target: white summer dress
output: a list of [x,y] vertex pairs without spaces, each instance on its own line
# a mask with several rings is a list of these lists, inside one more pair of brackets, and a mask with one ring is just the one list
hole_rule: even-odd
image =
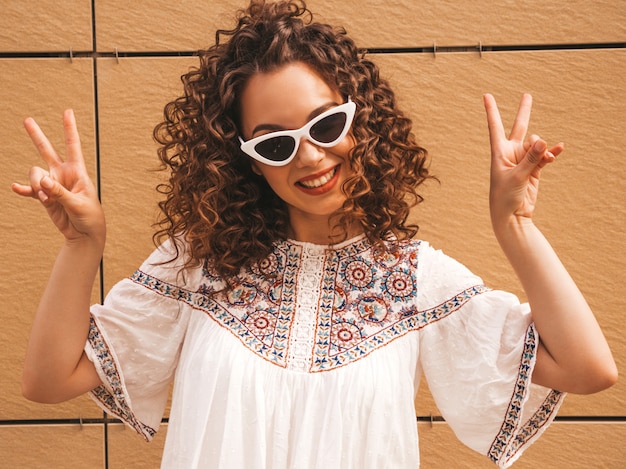
[[490,458],[501,467],[508,467],[553,419],[565,394],[530,383],[539,341],[528,306],[509,293],[491,290],[465,267],[422,241],[394,242],[398,249],[382,254],[373,248],[363,236],[330,248],[296,241],[278,241],[270,257],[256,267],[242,270],[230,292],[215,293],[225,286],[206,266],[180,272],[181,260],[163,264],[173,258],[172,243],[167,241],[129,278],[115,285],[102,305],[94,305],[86,353],[94,363],[104,383],[90,393],[101,406],[150,440],[161,423],[172,379],[174,387],[162,468],[283,469],[346,469],[419,468],[419,454],[414,399],[423,374],[442,415],[463,443]]

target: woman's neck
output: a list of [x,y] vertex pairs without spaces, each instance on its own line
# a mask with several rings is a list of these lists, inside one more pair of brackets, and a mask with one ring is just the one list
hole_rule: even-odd
[[301,223],[295,225],[292,223],[290,227],[289,238],[297,241],[310,243],[320,245],[328,245],[358,236],[363,234],[363,230],[359,224],[355,223],[349,228],[344,239],[342,230],[338,227],[331,228],[327,222],[311,223],[305,224]]

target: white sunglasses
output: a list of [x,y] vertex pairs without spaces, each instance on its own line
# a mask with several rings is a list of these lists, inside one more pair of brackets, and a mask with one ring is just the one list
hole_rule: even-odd
[[331,147],[338,144],[347,134],[351,126],[357,105],[348,98],[348,102],[328,110],[314,118],[301,128],[294,130],[283,130],[269,133],[245,141],[239,136],[241,150],[251,157],[262,163],[273,166],[282,166],[288,164],[296,155],[302,136],[320,147]]

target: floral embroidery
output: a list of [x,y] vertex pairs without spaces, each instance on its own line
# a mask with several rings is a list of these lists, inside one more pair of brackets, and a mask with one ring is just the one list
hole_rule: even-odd
[[227,297],[230,304],[233,305],[244,305],[251,304],[256,296],[256,290],[254,286],[246,284],[240,284],[234,288],[229,292]]
[[396,250],[391,252],[384,252],[383,254],[376,257],[376,261],[385,269],[391,268],[398,264],[401,259],[400,253]]
[[340,322],[331,326],[331,345],[339,351],[346,350],[358,344],[362,340],[361,331],[357,326],[348,322]]
[[400,242],[395,250],[380,255],[364,238],[343,248],[330,250],[316,246],[282,242],[276,244],[273,254],[265,261],[252,268],[242,271],[236,279],[234,288],[226,293],[218,291],[222,281],[205,268],[203,284],[194,292],[182,289],[138,271],[130,279],[164,296],[172,297],[208,314],[212,319],[238,337],[245,346],[261,357],[280,367],[293,367],[306,372],[321,372],[340,367],[363,357],[394,340],[455,312],[473,297],[489,290],[481,285],[469,288],[432,309],[421,311],[414,305],[417,294],[416,278],[419,241]]
[[260,337],[270,336],[273,335],[276,325],[277,319],[272,313],[265,311],[257,311],[248,315],[244,320],[247,327],[255,336]]
[[371,266],[362,261],[353,261],[348,264],[345,270],[346,281],[353,286],[359,288],[368,288],[371,284],[373,275]]
[[272,253],[265,259],[260,262],[255,266],[252,267],[252,269],[255,273],[264,275],[268,277],[276,276],[278,272],[279,260],[275,253]]
[[[449,300],[428,310],[420,312],[414,309],[401,309],[393,313],[389,312],[385,320],[378,323],[367,323],[363,320],[347,320],[354,325],[358,324],[361,331],[361,341],[350,348],[344,350],[339,344],[317,341],[315,351],[315,358],[311,372],[325,371],[343,366],[368,355],[372,352],[396,339],[442,319],[458,310],[473,297],[488,291],[487,287],[480,285],[465,290]],[[350,317],[349,313],[345,312],[343,317]]]
[[333,307],[335,311],[341,311],[345,308],[347,301],[347,296],[345,291],[341,287],[337,286],[334,291]]
[[364,297],[359,300],[357,306],[361,317],[367,321],[379,323],[383,321],[386,317],[388,312],[386,303],[382,299],[374,297]]
[[388,293],[396,298],[405,298],[413,296],[416,291],[414,281],[410,273],[399,271],[392,271],[387,277],[385,281],[385,286]]

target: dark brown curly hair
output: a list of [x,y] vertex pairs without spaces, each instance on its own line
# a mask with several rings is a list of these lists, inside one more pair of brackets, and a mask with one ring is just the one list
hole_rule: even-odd
[[212,268],[225,279],[230,279],[243,268],[263,260],[271,251],[273,242],[287,238],[290,221],[286,204],[275,194],[265,180],[253,172],[249,158],[239,149],[240,96],[248,80],[255,74],[271,71],[291,62],[300,61],[309,65],[333,88],[356,103],[356,112],[351,131],[356,143],[350,154],[350,163],[354,174],[342,185],[347,199],[333,219],[333,235],[328,244],[345,240],[350,225],[357,222],[371,242],[384,249],[383,241],[391,236],[401,240],[415,236],[418,226],[406,223],[410,209],[423,200],[416,188],[430,176],[426,164],[427,152],[417,144],[411,130],[412,122],[397,109],[394,94],[386,80],[380,78],[378,67],[365,58],[365,51],[357,48],[344,30],[313,22],[311,13],[301,1],[268,2],[253,0],[247,9],[238,12],[236,28],[229,30],[217,30],[214,46],[199,52],[200,65],[182,76],[184,95],[165,105],[164,120],[155,128],[154,137],[161,146],[158,153],[163,167],[171,173],[168,183],[158,185],[158,191],[166,196],[159,204],[162,211],[154,241],[184,237],[190,249],[189,265],[210,261]]

